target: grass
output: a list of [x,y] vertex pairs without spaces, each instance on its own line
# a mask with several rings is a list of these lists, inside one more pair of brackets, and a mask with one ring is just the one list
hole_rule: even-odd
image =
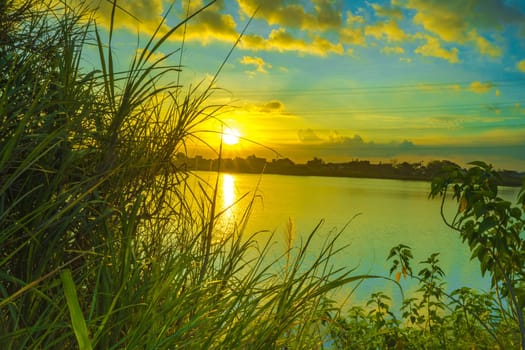
[[[169,38],[204,7],[167,32],[162,32],[162,24],[131,61],[127,71],[117,71],[112,48],[113,25],[106,40],[84,7],[72,8],[65,1],[2,1],[0,61],[0,242],[0,341],[6,349],[34,349],[77,348],[84,349],[149,348],[162,349],[185,348],[314,348],[322,345],[326,335],[323,324],[328,305],[325,301],[330,290],[355,279],[346,271],[332,269],[330,259],[335,252],[333,239],[313,262],[304,261],[310,239],[294,255],[286,254],[272,263],[267,260],[269,243],[260,245],[259,236],[233,229],[217,239],[216,223],[222,214],[216,209],[217,185],[188,186],[187,179],[193,175],[177,162],[176,153],[185,152],[190,142],[201,141],[200,126],[208,119],[216,119],[222,107],[207,103],[213,91],[212,85],[183,88],[169,79],[182,68],[168,63],[169,54],[156,60],[154,54]],[[97,47],[99,67],[86,72],[81,65],[85,48]],[[118,4],[113,4],[112,25],[119,11]]]
[[[392,311],[388,295],[374,292],[367,306],[351,306],[347,314],[329,297],[331,292],[344,285],[382,276],[353,275],[351,270],[333,267],[331,258],[342,251],[335,234],[312,256],[312,241],[321,227],[316,227],[302,243],[295,242],[294,228],[289,224],[285,254],[272,260],[270,241],[244,230],[251,208],[249,204],[241,221],[226,232],[218,226],[224,212],[217,209],[218,183],[207,184],[196,178],[176,158],[196,142],[204,143],[202,124],[211,119],[218,120],[223,106],[210,104],[214,84],[180,87],[181,64],[169,64],[176,51],[159,58],[155,55],[177,30],[216,1],[212,1],[168,31],[163,31],[163,22],[122,72],[115,67],[112,43],[115,19],[122,13],[115,2],[108,34],[96,26],[88,9],[58,0],[9,0],[0,2],[0,222],[0,342],[5,349],[248,349],[391,348],[475,348],[480,340],[496,348],[519,348],[516,313],[505,304],[505,295],[479,295],[466,289],[444,294],[444,273],[439,267],[437,254],[421,263],[419,297],[404,300],[401,318]],[[400,269],[392,283],[399,283],[400,276],[412,276],[408,246],[398,246],[388,257],[397,259],[390,273]],[[85,71],[81,64],[86,49],[95,47],[99,63],[93,71]],[[219,73],[225,61],[218,63]]]

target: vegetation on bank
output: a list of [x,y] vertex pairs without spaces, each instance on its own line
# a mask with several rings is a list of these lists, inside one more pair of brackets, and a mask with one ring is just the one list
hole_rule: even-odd
[[[11,0],[0,2],[0,341],[4,349],[211,349],[422,348],[523,347],[524,272],[523,191],[516,206],[497,197],[497,173],[481,162],[466,170],[452,166],[434,180],[430,195],[444,199],[449,188],[459,202],[457,216],[445,222],[460,233],[492,281],[492,291],[483,295],[465,288],[446,295],[437,253],[422,263],[419,273],[413,274],[410,248],[402,245],[393,248],[388,257],[392,262],[391,278],[402,285],[402,278],[419,278],[420,290],[402,303],[400,317],[383,292],[373,293],[368,305],[352,306],[347,314],[330,297],[330,291],[373,276],[359,276],[346,269],[332,266],[331,257],[340,252],[335,234],[313,257],[310,252],[311,240],[320,228],[316,227],[302,244],[294,245],[290,238],[288,251],[276,261],[268,261],[270,245],[256,234],[242,231],[249,214],[228,233],[215,226],[222,214],[216,206],[217,184],[200,183],[196,188],[187,186],[187,179],[194,175],[178,163],[175,155],[184,151],[190,140],[199,140],[201,123],[216,116],[221,107],[207,104],[213,85],[182,88],[168,79],[181,68],[154,54],[184,21],[167,33],[159,31],[138,51],[126,71],[116,71],[112,50],[112,29],[106,39],[90,19],[90,13],[61,1]],[[82,69],[83,50],[94,46],[98,53],[98,67],[92,71]],[[113,21],[120,9],[114,4]]]
[[[245,158],[238,157],[234,158],[206,159],[201,156],[189,157],[182,153],[177,155],[177,161],[180,165],[192,170],[213,171],[219,168],[225,172],[261,174],[259,173],[304,176],[354,177],[359,178],[370,178],[430,181],[440,174],[446,168],[459,166],[451,161],[443,160],[436,160],[423,164],[422,162],[414,163],[403,162],[399,163],[372,163],[367,160],[353,160],[348,162],[338,163],[327,162],[315,157],[303,164],[298,164],[287,158],[272,159],[271,161],[252,155]],[[498,170],[498,184],[506,186],[521,186],[525,174],[512,170]]]

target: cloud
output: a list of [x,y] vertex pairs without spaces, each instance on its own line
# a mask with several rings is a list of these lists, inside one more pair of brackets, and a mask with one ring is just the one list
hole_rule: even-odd
[[[522,131],[517,131],[509,143],[500,143],[496,140],[504,139],[511,133],[507,128],[491,135],[486,135],[481,139],[468,138],[461,142],[448,144],[436,143],[420,144],[407,139],[389,142],[381,142],[367,141],[359,135],[348,137],[339,137],[336,142],[330,140],[323,142],[316,141],[308,143],[304,142],[293,145],[283,145],[282,149],[288,153],[296,155],[305,159],[310,159],[314,155],[325,160],[342,162],[357,158],[371,160],[375,162],[396,159],[400,161],[426,161],[448,159],[456,162],[465,163],[478,159],[483,159],[494,164],[497,168],[504,167],[517,170],[525,170],[525,157]],[[314,137],[318,134],[314,133]]]
[[525,59],[520,61],[519,61],[516,66],[518,70],[525,73]]
[[269,25],[300,29],[313,32],[323,31],[340,28],[342,23],[342,7],[343,5],[341,1],[323,0],[312,0],[313,5],[311,11],[305,11],[306,6],[301,4],[291,3],[285,0],[238,0],[238,4],[242,14],[250,17],[258,8],[255,18],[266,21]]
[[384,47],[381,49],[381,53],[388,54],[404,54],[405,52],[405,50],[401,47],[390,47],[386,46],[388,47]]
[[341,2],[329,0],[313,0],[314,7],[317,17],[316,15],[317,24],[322,28],[330,29],[339,28],[342,23],[342,14],[343,3]]
[[416,11],[413,22],[421,26],[430,33],[435,35],[446,42],[464,44],[469,43],[476,47],[481,54],[496,57],[501,56],[501,49],[478,32],[487,32],[500,31],[512,24],[525,28],[525,14],[505,0],[472,0],[468,1],[446,0],[393,0],[395,4]]
[[423,45],[416,48],[414,52],[423,56],[428,56],[435,57],[447,60],[451,63],[459,63],[458,52],[458,48],[453,48],[449,50],[444,49],[437,38],[427,35],[426,38],[427,43]]
[[268,113],[279,113],[283,111],[284,109],[284,105],[281,101],[275,100],[274,100],[259,106],[261,112]]
[[311,129],[310,128],[303,130],[299,130],[297,134],[300,141],[304,143],[318,142],[323,140]]
[[399,20],[403,19],[403,14],[400,8],[392,7],[383,7],[377,4],[372,4],[372,8],[373,8],[377,16],[383,17],[394,18]]
[[494,57],[500,57],[502,54],[502,50],[498,47],[489,42],[487,39],[479,35],[476,30],[469,31],[468,37],[471,41],[475,43],[479,52],[484,55]]
[[[294,51],[298,53],[325,57],[331,54],[344,55],[345,51],[343,44],[365,45],[365,40],[362,29],[352,27],[363,18],[351,15],[347,16],[347,25],[343,27],[343,2],[331,0],[310,0],[307,5],[290,2],[286,0],[237,0],[241,14],[245,16],[251,16],[257,8],[258,10],[254,18],[264,21],[272,29],[268,35],[249,34],[241,39],[241,48],[255,51],[262,50],[284,52]],[[326,37],[327,33],[339,35],[337,39]]]
[[[166,57],[167,56],[163,53],[159,51],[154,52],[146,51],[145,54],[146,58],[149,55],[148,61],[151,63],[154,63]],[[144,52],[144,49],[140,48],[136,50],[136,55],[139,56]]]
[[398,21],[390,20],[386,22],[377,22],[371,25],[365,26],[365,33],[367,36],[371,36],[379,40],[381,39],[385,39],[389,42],[397,42],[406,40],[411,37],[403,31],[399,26]]
[[[379,143],[372,141],[366,141],[358,134],[351,136],[342,136],[336,131],[329,132],[324,138],[319,136],[319,133],[311,129],[298,130],[299,139],[306,147],[316,145],[328,150],[341,152],[353,156],[388,157],[396,155],[396,154],[414,149],[417,146],[411,141],[406,139],[400,142],[395,142]],[[325,132],[321,134],[327,134]]]
[[[178,39],[182,39],[182,36],[185,35],[185,40],[199,42],[205,45],[215,41],[219,41],[233,43],[239,35],[236,28],[236,23],[232,15],[221,13],[224,9],[224,1],[217,1],[217,2],[189,21],[185,31],[178,31],[176,37]],[[195,1],[195,0],[190,3],[190,14],[202,8],[205,4],[201,0]]]
[[[221,13],[224,9],[224,1],[218,1],[187,22],[187,30],[183,32],[182,27],[172,35],[171,40],[181,40],[184,34],[186,41],[196,41],[206,44],[212,41],[234,42],[238,36],[234,19],[231,15]],[[133,32],[143,33],[147,35],[153,35],[162,21],[165,9],[162,0],[130,0],[126,1],[119,1],[114,24],[114,28],[123,28]],[[112,10],[112,2],[103,0],[89,0],[85,2],[74,0],[96,11],[95,15],[96,23],[109,30]],[[196,12],[204,6],[203,0],[190,2],[189,14]],[[186,16],[187,10],[182,3],[178,19],[180,24]],[[163,24],[160,31],[161,35],[171,29],[167,24]],[[172,16],[173,14],[168,15],[168,21]]]
[[247,112],[251,114],[257,113],[272,114],[279,114],[288,116],[285,110],[285,106],[282,101],[276,100],[271,100],[271,101],[260,103],[247,103],[243,105],[242,110]]
[[342,43],[347,44],[366,46],[366,41],[364,33],[364,27],[363,25],[365,21],[362,16],[355,15],[350,11],[347,12],[346,26],[343,26],[339,31],[339,39]]
[[283,28],[278,29],[273,29],[267,38],[257,35],[247,35],[243,37],[240,43],[240,47],[244,49],[261,50],[276,51],[281,52],[294,51],[300,54],[307,54],[325,57],[326,56],[332,53],[342,55],[344,52],[344,46],[340,43],[335,44],[324,38],[317,36],[308,41],[304,39],[295,37]]
[[468,90],[475,93],[481,94],[488,93],[494,85],[494,84],[490,82],[486,82],[484,83],[477,81],[473,81],[469,86]]
[[[507,0],[390,0],[390,4],[366,3],[365,7],[352,11],[345,9],[345,2],[341,0],[304,0],[300,2],[285,0],[237,0],[230,2],[220,0],[189,21],[185,32],[186,40],[199,42],[205,45],[215,41],[233,43],[239,35],[238,21],[245,21],[258,9],[255,18],[259,25],[268,29],[267,33],[247,34],[242,38],[241,48],[247,50],[262,50],[284,52],[296,51],[297,53],[321,56],[351,54],[354,49],[348,45],[367,46],[367,39],[397,43],[420,38],[424,40],[416,50],[421,55],[442,58],[452,63],[459,62],[457,48],[447,49],[455,45],[470,45],[482,55],[492,57],[500,57],[506,44],[503,36],[498,34],[512,26],[511,30],[521,31],[525,36],[525,13]],[[159,24],[166,9],[162,0],[129,0],[120,2],[117,14],[116,27],[152,35]],[[89,8],[99,8],[96,18],[99,25],[108,28],[112,5],[110,1],[88,0]],[[415,35],[406,29],[409,20],[426,30],[426,34]],[[183,20],[186,10],[184,0],[174,8],[179,20]],[[202,0],[191,0],[190,12],[196,11],[206,3]],[[401,54],[400,49],[392,50],[390,44],[381,51],[386,54]],[[240,16],[226,13],[236,3]],[[183,32],[182,27],[171,39],[181,40]],[[164,23],[161,33],[165,33],[170,27]],[[168,20],[171,26],[174,15],[169,15]]]
[[265,62],[262,58],[253,56],[243,56],[243,57],[240,61],[241,64],[246,65],[252,65],[256,67],[256,71],[262,73],[268,73],[266,69],[266,68],[271,69],[272,65]]
[[[124,28],[133,31],[137,31],[137,29],[150,35],[155,31],[162,19],[163,7],[163,0],[130,0],[123,2],[118,2],[118,6],[116,11],[114,24],[116,28]],[[86,1],[74,0],[79,4],[95,11],[95,18],[97,25],[107,29],[110,29],[111,16],[113,4],[109,1],[91,0]]]

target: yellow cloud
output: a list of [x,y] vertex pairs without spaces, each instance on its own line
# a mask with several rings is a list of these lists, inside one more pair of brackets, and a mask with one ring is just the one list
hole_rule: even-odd
[[395,18],[399,20],[403,19],[403,14],[401,10],[402,9],[396,8],[383,7],[377,4],[372,4],[372,6],[376,14],[377,15],[382,17]]
[[266,103],[259,105],[256,107],[258,111],[265,113],[280,113],[284,112],[284,105],[281,101],[275,100],[273,100]]
[[365,38],[362,31],[360,30],[355,30],[351,28],[344,28],[339,32],[340,37],[340,41],[345,44],[348,44],[365,46],[366,44]]
[[313,41],[311,47],[312,49],[313,50],[309,52],[314,52],[318,55],[321,56],[325,56],[329,53],[335,53],[341,55],[344,53],[344,48],[342,44],[335,44],[326,39],[325,39],[321,37],[316,37]]
[[511,23],[519,23],[523,26],[525,16],[510,5],[503,4],[502,1],[472,0],[468,1],[446,0],[395,0],[394,4],[404,5],[409,9],[418,11],[412,20],[429,32],[450,43],[471,44],[483,55],[494,57],[501,57],[501,49],[485,37],[479,34],[478,30],[484,32],[488,31],[501,30]]
[[475,93],[481,94],[489,92],[492,87],[494,87],[494,83],[488,82],[483,83],[478,81],[473,81],[469,86],[468,90]]
[[339,34],[339,39],[342,43],[347,44],[366,46],[366,42],[362,25],[365,21],[362,16],[353,15],[351,11],[347,11],[347,17],[346,26],[340,29]]
[[267,42],[265,38],[259,35],[253,34],[245,34],[241,39],[240,44],[239,42],[239,47],[243,49],[250,49],[255,51],[260,50],[269,50]]
[[332,29],[339,28],[342,24],[342,14],[343,4],[344,3],[330,0],[313,0],[316,16],[316,20],[315,22],[319,28],[324,29]]
[[309,41],[299,38],[297,38],[285,31],[284,27],[279,29],[275,29],[269,34],[268,38],[264,38],[258,35],[247,35],[242,38],[240,45],[242,49],[263,50],[284,52],[289,51],[294,51],[300,54],[309,54],[323,57],[333,53],[341,55],[344,54],[344,46],[340,43],[335,44],[330,41],[319,36],[315,37]]
[[520,61],[517,64],[517,69],[522,72],[525,72],[525,59]]
[[[204,44],[214,40],[230,42],[234,42],[238,35],[236,28],[236,23],[231,15],[220,13],[224,8],[224,4],[219,1],[206,9],[187,23],[187,29],[185,35],[186,40],[198,41]],[[147,35],[152,35],[155,31],[161,22],[164,11],[162,0],[129,0],[127,1],[119,1],[114,24],[115,28],[123,28],[135,32],[145,33]],[[108,29],[110,25],[112,6],[112,1],[89,0],[84,4],[89,8],[95,11],[95,20],[98,25]],[[191,14],[202,8],[204,4],[202,0],[190,2],[189,14]],[[184,34],[182,29],[174,33],[171,39],[180,40]],[[171,29],[168,25],[164,24],[161,29],[161,34],[166,32]],[[179,17],[180,22],[184,20],[186,10],[184,7],[184,14]],[[79,0],[74,0],[80,3],[85,3]]]
[[348,25],[359,24],[364,24],[365,22],[365,20],[363,16],[355,15],[350,11],[347,11],[347,23]]
[[[161,53],[163,52],[157,51],[152,53],[148,51],[146,51],[145,56],[150,55],[148,59],[149,62],[152,63],[156,62],[159,60],[160,60],[165,57],[165,54]],[[137,55],[141,55],[144,51],[143,49],[138,49],[136,53]]]
[[390,20],[386,22],[379,22],[369,25],[365,27],[365,34],[368,36],[372,36],[377,39],[385,39],[390,42],[396,42],[405,40],[409,39],[409,35],[406,34],[399,26],[397,22],[393,20]]
[[[291,114],[287,111],[284,103],[279,100],[265,100],[267,101],[251,102],[246,102],[233,110],[231,114],[236,114],[238,117],[243,116],[235,119],[242,119],[246,124],[250,124],[261,127],[263,124],[272,123],[279,124],[291,122],[295,122],[300,119],[298,116]],[[261,124],[261,120],[265,122]]]
[[[118,2],[118,6],[115,12],[115,21],[114,23],[116,28],[124,28],[133,31],[139,31],[144,32],[149,35],[153,34],[155,30],[158,26],[162,19],[163,8],[163,4],[162,0],[129,0],[131,1]],[[89,0],[85,1],[77,0],[73,1],[94,11],[94,17],[97,24],[107,29],[110,27],[112,9],[113,5],[111,1]]]
[[383,47],[381,50],[382,53],[387,54],[404,54],[405,52],[405,50],[401,47]]
[[428,31],[438,35],[443,40],[451,42],[464,42],[464,33],[467,28],[465,23],[463,22],[461,14],[453,12],[449,12],[447,8],[437,6],[437,7],[432,6],[432,4],[418,1],[409,1],[420,11],[415,15],[413,20],[415,23],[420,25]]
[[256,71],[262,73],[268,73],[266,69],[267,67],[268,69],[272,68],[272,65],[267,63],[261,58],[260,57],[244,56],[240,61],[241,64],[248,65],[252,65],[256,66]]
[[308,31],[317,32],[340,28],[342,21],[342,2],[327,0],[313,0],[313,11],[306,11],[304,6],[300,4],[296,4],[283,0],[238,0],[238,4],[241,11],[244,15],[251,16],[257,9],[256,18],[264,20],[271,25],[276,25],[284,27],[290,27],[303,29]]
[[[189,21],[185,33],[182,31],[177,32],[177,39],[182,39],[182,35],[185,35],[185,40],[189,40],[201,42],[203,45],[213,41],[220,41],[232,43],[237,39],[238,35],[234,18],[230,15],[221,13],[224,7],[223,3],[219,1],[199,14],[199,15]],[[194,1],[191,3],[190,14],[203,7],[202,1]]]
[[502,53],[501,49],[491,43],[486,39],[478,34],[476,30],[471,30],[468,34],[469,39],[474,42],[478,50],[481,54],[493,57],[501,57]]
[[458,54],[458,48],[452,48],[451,50],[447,50],[442,47],[441,46],[439,41],[436,37],[426,36],[427,43],[423,45],[416,48],[414,52],[423,56],[428,56],[440,58],[444,59],[452,63],[459,63]]

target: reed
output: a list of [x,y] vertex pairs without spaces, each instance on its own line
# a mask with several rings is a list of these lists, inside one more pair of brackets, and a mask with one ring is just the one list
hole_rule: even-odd
[[[177,161],[176,154],[185,152],[190,141],[201,141],[202,123],[217,116],[223,106],[209,104],[213,85],[183,88],[169,78],[181,70],[181,66],[168,64],[169,54],[159,59],[154,55],[171,36],[193,17],[213,5],[214,0],[165,33],[162,24],[134,57],[126,71],[117,71],[112,49],[113,26],[120,8],[115,1],[107,41],[91,19],[91,13],[81,6],[75,7],[64,1],[10,0],[0,2],[0,209],[0,341],[6,349],[27,349],[200,348],[319,348],[325,341],[324,323],[331,304],[326,302],[329,291],[358,278],[331,267],[331,257],[338,252],[332,239],[311,263],[304,260],[315,229],[296,254],[286,254],[275,261],[268,261],[269,243],[260,245],[258,235],[233,229],[218,237],[216,223],[221,214],[216,209],[215,185],[188,186],[187,178],[195,176]],[[95,46],[98,53],[98,68],[86,72],[81,64],[85,49]]]

